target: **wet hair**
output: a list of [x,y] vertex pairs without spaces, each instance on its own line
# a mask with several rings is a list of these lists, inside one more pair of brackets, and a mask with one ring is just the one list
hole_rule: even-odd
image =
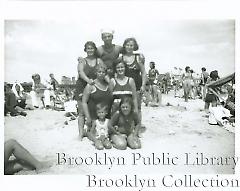
[[132,50],[137,51],[139,48],[138,44],[135,38],[132,37],[130,38],[125,39],[124,43],[123,44],[123,53],[126,53],[125,47],[128,42],[133,41],[134,43],[134,49]]
[[96,105],[96,111],[103,110],[107,112],[108,108],[108,105],[106,103],[102,102],[101,102],[97,104]]
[[96,44],[92,41],[87,41],[84,46],[84,49],[85,53],[88,46],[92,46],[94,48],[95,52],[94,54],[96,54],[97,49]]
[[185,69],[186,73],[190,68],[189,66],[186,66]]
[[206,68],[204,67],[201,68],[202,71],[206,71]]
[[126,103],[130,105],[131,109],[130,113],[131,115],[134,111],[134,105],[132,97],[128,96],[124,96],[121,100],[119,106],[119,113],[123,114],[121,110],[121,108],[122,104]]
[[213,70],[215,71],[211,71],[210,74],[210,79],[211,77],[214,81],[215,80],[219,79],[218,72],[217,70]]

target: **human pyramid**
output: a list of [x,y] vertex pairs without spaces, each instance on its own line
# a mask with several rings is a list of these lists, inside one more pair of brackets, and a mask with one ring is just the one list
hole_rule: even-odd
[[86,42],[84,46],[84,50],[88,56],[78,58],[78,79],[76,83],[75,99],[78,101],[78,110],[79,114],[78,123],[80,141],[85,136],[94,142],[95,147],[98,149],[109,149],[113,147],[123,150],[129,147],[132,149],[137,149],[141,148],[140,133],[144,127],[141,123],[141,100],[142,94],[145,90],[147,79],[146,73],[144,65],[145,59],[143,54],[135,53],[139,48],[135,38],[128,38],[124,41],[123,46],[113,44],[113,30],[102,30],[101,33],[104,44],[97,48],[94,42],[90,41]]

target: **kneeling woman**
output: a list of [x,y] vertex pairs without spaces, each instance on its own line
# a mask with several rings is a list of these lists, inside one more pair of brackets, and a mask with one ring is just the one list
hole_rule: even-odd
[[120,111],[115,112],[110,121],[109,126],[110,136],[112,143],[114,147],[121,150],[125,150],[128,146],[132,149],[140,149],[141,147],[141,143],[139,138],[138,137],[138,132],[141,125],[139,119],[138,115],[134,110],[134,106],[133,101],[131,97],[123,97],[120,103],[119,110]]

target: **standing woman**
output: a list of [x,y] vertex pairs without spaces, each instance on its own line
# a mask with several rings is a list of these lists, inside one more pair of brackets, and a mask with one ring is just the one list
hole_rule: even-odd
[[183,83],[184,95],[185,102],[188,102],[189,95],[192,87],[192,74],[189,66],[188,65],[185,69],[185,73],[183,73],[182,78]]
[[142,94],[145,90],[146,83],[147,79],[145,67],[144,68],[145,59],[143,55],[144,54],[138,54],[133,52],[136,51],[137,51],[139,47],[135,38],[128,38],[124,41],[123,46],[123,51],[122,60],[126,65],[126,70],[125,75],[134,79],[136,87],[137,95],[138,109],[140,122],[142,118],[141,111],[141,102]]
[[97,49],[95,43],[91,41],[87,41],[84,46],[84,50],[87,54],[87,57],[84,58],[80,57],[78,59],[78,79],[76,83],[75,99],[77,100],[78,104],[78,111],[79,115],[78,122],[79,136],[81,141],[84,135],[83,130],[84,128],[85,118],[83,110],[82,101],[83,90],[87,84],[93,85],[94,83],[94,79],[96,79],[96,69],[99,64],[102,64],[102,60],[99,58],[97,58],[96,53]]
[[86,117],[86,124],[88,127],[88,133],[92,125],[92,121],[97,119],[96,106],[97,104],[101,103],[107,106],[108,109],[106,118],[110,119],[110,114],[112,102],[112,94],[109,88],[108,84],[105,79],[107,69],[105,65],[103,63],[96,66],[96,78],[93,82],[92,84],[87,84],[87,85],[84,90],[82,100],[82,104],[84,113]]

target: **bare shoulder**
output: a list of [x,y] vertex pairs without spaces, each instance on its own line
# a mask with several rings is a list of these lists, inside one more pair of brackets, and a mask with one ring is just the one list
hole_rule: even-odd
[[145,62],[145,58],[143,54],[142,53],[138,53],[137,56],[137,61],[143,63]]

